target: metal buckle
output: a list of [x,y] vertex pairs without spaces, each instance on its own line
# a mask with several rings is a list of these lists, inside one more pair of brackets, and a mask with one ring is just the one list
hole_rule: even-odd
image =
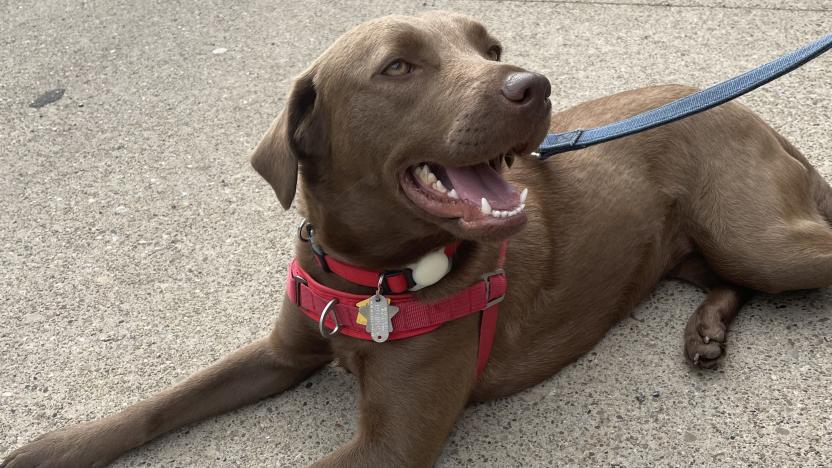
[[502,268],[498,268],[498,269],[488,273],[484,274],[481,278],[485,283],[486,288],[485,295],[486,304],[484,309],[487,309],[503,301],[505,296],[504,294],[490,301],[490,295],[491,289],[490,280],[492,277],[504,274],[504,270]]
[[[319,331],[323,337],[327,338],[336,334],[340,331],[341,325],[338,321],[337,316],[333,307],[338,302],[336,298],[332,298],[326,305],[322,311],[319,320]],[[308,281],[304,278],[298,275],[291,275],[295,282],[295,299],[296,305],[300,308],[302,308],[301,299],[301,284],[308,286]],[[336,325],[334,329],[329,332],[326,331],[325,320],[330,313],[332,313],[332,318]]]
[[[337,316],[334,312],[333,306],[338,302],[336,298],[332,298],[326,305],[322,311],[319,320],[319,329],[320,333],[324,338],[328,338],[336,334],[340,331],[341,325],[338,321]],[[325,321],[326,317],[332,312],[332,318],[336,325],[334,329],[330,332],[326,332]]]
[[301,308],[301,284],[308,286],[308,282],[304,278],[297,275],[292,275],[295,282],[295,301],[297,306]]

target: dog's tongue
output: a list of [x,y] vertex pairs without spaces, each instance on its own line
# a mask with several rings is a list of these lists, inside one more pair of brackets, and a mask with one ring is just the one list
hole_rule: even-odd
[[507,182],[487,162],[473,166],[461,167],[443,167],[445,174],[460,198],[471,202],[479,206],[482,198],[486,198],[491,206],[496,209],[512,209],[517,205],[518,195],[513,186]]

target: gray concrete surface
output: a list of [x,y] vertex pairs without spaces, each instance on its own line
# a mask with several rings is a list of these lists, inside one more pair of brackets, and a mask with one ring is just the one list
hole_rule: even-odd
[[[362,20],[389,13],[445,8],[479,17],[506,45],[505,59],[549,75],[556,109],[624,89],[665,82],[706,85],[746,69],[832,30],[832,0],[681,0],[537,2],[459,1],[153,2],[3,1],[0,5],[0,198],[0,454],[5,454],[44,431],[109,414],[178,380],[267,331],[275,318],[297,213],[281,211],[270,189],[250,168],[246,156],[281,107],[290,79],[341,33]],[[471,407],[457,425],[438,464],[442,466],[534,466],[831,465],[832,456],[832,289],[755,298],[731,328],[729,355],[718,372],[689,369],[681,355],[681,330],[703,294],[688,286],[668,281],[585,358],[538,386],[511,398]],[[351,376],[329,367],[292,392],[175,432],[125,456],[115,466],[299,466],[319,458],[351,437],[357,386]],[[827,178],[832,178],[832,59],[831,55],[742,99],[799,146]],[[28,104],[54,87],[67,89],[62,99],[35,110]]]

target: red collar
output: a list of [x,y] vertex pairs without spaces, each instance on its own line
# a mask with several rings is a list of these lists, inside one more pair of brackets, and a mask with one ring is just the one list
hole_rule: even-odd
[[[495,334],[498,305],[503,299],[507,286],[506,276],[502,268],[508,244],[506,240],[501,247],[497,270],[482,276],[476,283],[450,296],[435,302],[423,302],[414,298],[413,294],[385,294],[392,306],[398,307],[398,312],[391,318],[392,330],[388,339],[395,340],[407,338],[431,332],[444,323],[475,313],[482,312],[479,346],[477,361],[477,376],[481,373],[487,363]],[[295,304],[308,316],[319,323],[320,333],[326,337],[339,333],[359,339],[372,340],[364,325],[357,322],[359,309],[356,304],[368,299],[368,295],[359,295],[335,290],[317,282],[293,259],[289,267],[286,291],[289,300]],[[349,281],[375,288],[383,272],[365,270],[338,262],[350,270]],[[367,272],[373,274],[373,280],[361,279],[367,284],[356,281],[355,271],[359,271],[363,279]]]

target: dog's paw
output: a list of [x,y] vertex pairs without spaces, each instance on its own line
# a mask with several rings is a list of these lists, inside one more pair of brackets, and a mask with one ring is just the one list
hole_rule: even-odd
[[704,368],[715,368],[725,352],[727,329],[717,308],[704,306],[697,309],[688,321],[685,331],[684,343],[686,356],[694,366]]
[[17,449],[0,462],[0,468],[25,468],[36,467],[40,468],[89,467],[102,467],[109,463],[114,457],[108,455],[105,447],[107,437],[92,423],[86,423],[55,431],[42,435],[31,442]]

